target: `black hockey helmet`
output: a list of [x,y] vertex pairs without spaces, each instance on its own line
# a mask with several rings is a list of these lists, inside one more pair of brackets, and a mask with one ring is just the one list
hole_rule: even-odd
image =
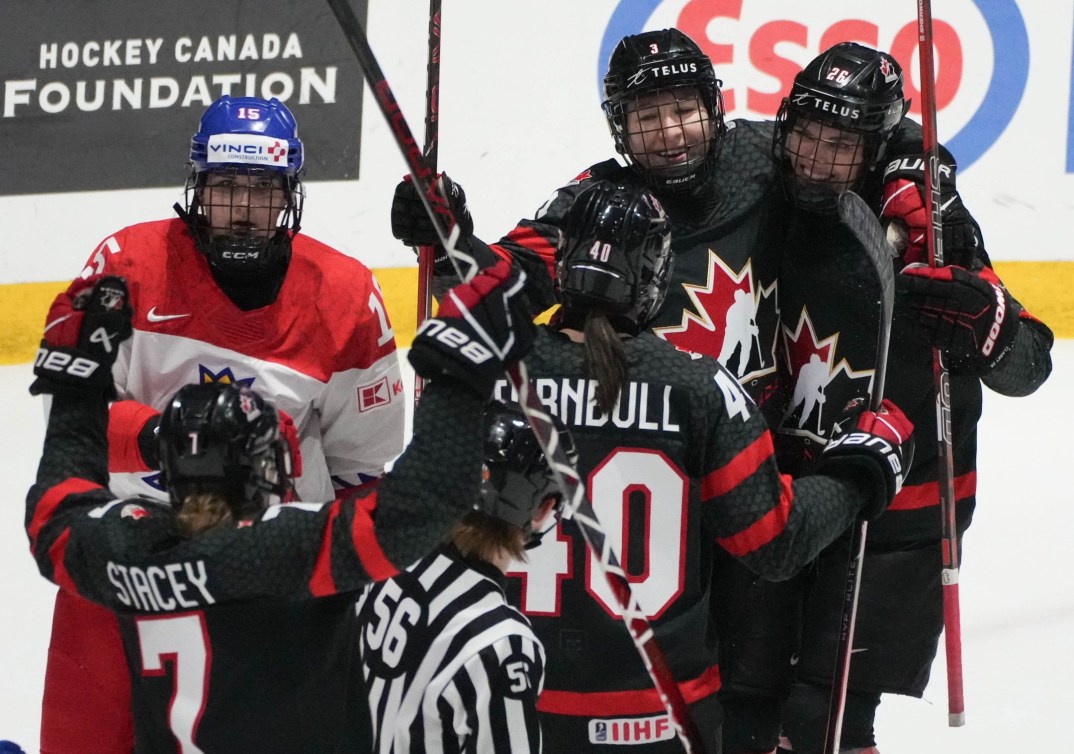
[[287,441],[281,436],[278,411],[252,388],[224,383],[187,384],[175,394],[161,417],[159,432],[161,475],[174,506],[179,507],[189,495],[203,493],[218,494],[226,500],[235,519],[248,518],[272,504],[282,502],[291,488],[292,460]]
[[579,318],[592,309],[607,313],[618,331],[636,333],[645,328],[657,312],[664,299],[671,273],[673,258],[671,252],[671,223],[658,199],[645,187],[624,185],[599,180],[579,193],[567,214],[561,243],[555,256],[557,294],[567,319]]
[[[644,181],[658,191],[689,190],[701,184],[711,171],[720,150],[726,130],[720,80],[716,77],[712,62],[692,39],[676,28],[625,36],[612,51],[604,81],[604,101],[602,105],[618,152],[623,155]],[[644,154],[638,155],[630,145],[629,114],[656,107],[650,95],[658,95],[669,92],[677,103],[689,102],[701,106],[707,114],[708,122],[698,143],[687,149],[687,159],[681,163],[649,166]],[[664,127],[655,123],[651,128],[642,123],[634,135],[639,136],[646,131],[663,131]],[[672,148],[682,150],[681,141]]]
[[[773,149],[775,157],[784,165],[783,173],[788,194],[799,206],[817,211],[834,211],[837,194],[847,190],[860,191],[883,157],[888,143],[909,107],[909,101],[903,98],[903,70],[891,55],[856,43],[844,42],[833,46],[810,62],[795,78],[789,96],[783,99],[776,121]],[[804,145],[800,137],[803,133],[809,136]],[[831,132],[820,138],[824,126]]]
[[190,165],[183,216],[197,245],[215,269],[230,275],[259,275],[271,270],[289,256],[291,235],[297,232],[300,226],[304,194],[299,177],[303,164],[303,147],[294,117],[289,109],[276,98],[238,97],[223,95],[206,109],[191,140]]
[[[564,501],[548,462],[524,413],[518,404],[489,401],[484,412],[484,474],[481,486],[478,509],[491,516],[518,527],[531,534],[530,525],[533,517],[544,501],[551,497],[558,497],[557,510]],[[572,436],[559,420],[552,417],[561,446],[572,465],[577,465],[577,453]]]

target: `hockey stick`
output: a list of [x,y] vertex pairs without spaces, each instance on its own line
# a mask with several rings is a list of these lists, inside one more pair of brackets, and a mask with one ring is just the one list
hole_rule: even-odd
[[[630,587],[628,580],[586,496],[580,477],[560,445],[558,434],[550,416],[531,389],[525,364],[521,361],[508,372],[508,381],[514,389],[567,502],[567,511],[578,524],[587,545],[594,554],[618,602],[625,624],[654,683],[679,738],[688,753],[704,751],[699,734],[688,711],[686,703],[654,638],[654,632]],[[472,256],[458,247],[459,227],[448,202],[435,185],[435,172],[426,164],[362,29],[347,0],[327,0],[331,7],[405,159],[419,196],[461,280],[468,281],[478,273],[478,264]],[[491,337],[481,334],[494,351],[501,350]]]
[[[881,292],[877,350],[874,377],[869,403],[870,410],[878,411],[882,403],[885,385],[894,297],[894,250],[888,242],[878,219],[867,203],[856,194],[848,191],[840,195],[838,205],[840,220],[853,234],[864,248],[876,272]],[[861,580],[861,572],[867,534],[867,520],[858,521],[851,533],[850,553],[831,696],[824,749],[825,754],[838,754],[846,702]]]
[[[437,166],[438,148],[440,57],[441,23],[441,0],[430,0],[428,36],[428,54],[425,122],[425,141],[423,153],[426,163],[435,174]],[[418,258],[417,324],[418,328],[430,316],[432,307],[432,282],[435,252],[435,248],[430,245],[417,248]],[[416,374],[415,378],[414,399],[416,404],[420,398],[424,382],[423,378]]]
[[[945,353],[938,349],[933,349],[933,368],[936,398],[940,504],[942,519],[942,571],[945,648],[948,688],[948,722],[950,727],[961,727],[965,722],[960,613],[959,582],[960,556],[957,527],[954,485],[950,383]],[[937,267],[944,265],[939,170],[939,151],[936,124],[936,103],[931,4],[930,0],[918,0],[918,20],[923,139],[928,168],[925,172],[925,207],[931,218],[931,224],[926,227],[926,241],[930,266]]]

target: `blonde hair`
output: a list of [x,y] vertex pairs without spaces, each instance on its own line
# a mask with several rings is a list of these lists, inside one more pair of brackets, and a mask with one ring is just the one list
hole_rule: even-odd
[[452,528],[449,539],[465,558],[475,558],[491,562],[502,552],[508,553],[516,560],[522,560],[524,556],[524,548],[527,538],[526,533],[519,527],[479,511],[474,510],[470,512]]
[[233,517],[230,507],[222,496],[209,493],[197,493],[184,498],[178,512],[178,520],[181,531],[190,536],[194,536],[216,526],[232,521]]

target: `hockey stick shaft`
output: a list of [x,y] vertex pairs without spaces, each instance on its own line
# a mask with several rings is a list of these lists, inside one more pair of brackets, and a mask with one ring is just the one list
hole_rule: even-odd
[[[877,352],[869,404],[870,411],[878,411],[882,403],[885,385],[894,301],[894,288],[893,251],[887,241],[879,221],[864,200],[849,191],[840,196],[838,208],[841,221],[847,226],[859,241],[872,262],[880,287],[880,312],[877,339]],[[842,728],[845,711],[861,583],[863,561],[868,528],[866,520],[860,520],[851,533],[846,584],[844,594],[824,748],[825,754],[839,754]]]
[[[435,172],[437,167],[439,138],[438,126],[439,122],[440,51],[441,37],[441,0],[430,0],[428,35],[428,48],[425,129],[425,142],[423,152],[426,164]],[[417,327],[421,325],[431,315],[432,305],[432,282],[435,252],[434,247],[424,246],[417,250],[418,256]],[[415,375],[414,399],[416,404],[420,398],[424,383],[423,377]]]
[[[687,752],[704,752],[699,736],[681,692],[653,636],[653,630],[630,587],[626,576],[588,500],[578,472],[569,461],[559,442],[558,434],[550,416],[531,390],[525,363],[519,362],[508,371],[508,378],[530,423],[575,519],[620,605],[624,621]],[[459,228],[446,197],[435,186],[435,172],[426,163],[368,42],[367,38],[347,0],[327,0],[333,11],[403,155],[422,202],[461,280],[470,281],[478,271],[476,260],[458,246]]]
[[[933,365],[936,400],[940,506],[942,521],[942,571],[945,647],[948,688],[948,722],[951,727],[960,727],[965,721],[960,614],[959,579],[960,559],[954,489],[950,380],[945,354],[934,348]],[[926,242],[930,266],[939,267],[944,265],[939,169],[939,149],[936,118],[935,74],[931,4],[930,0],[918,0],[918,20],[923,139],[927,168],[925,172],[925,208],[932,221],[926,228]]]

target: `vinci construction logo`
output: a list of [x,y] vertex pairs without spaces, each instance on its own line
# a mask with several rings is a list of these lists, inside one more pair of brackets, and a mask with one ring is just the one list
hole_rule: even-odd
[[[717,75],[722,79],[729,118],[773,118],[796,73],[825,48],[842,41],[854,41],[891,52],[904,68],[904,91],[911,100],[910,117],[921,120],[916,4],[869,4],[868,13],[849,15],[847,2],[822,0],[803,3],[793,0],[639,0],[620,0],[612,15],[601,42],[598,88],[613,48],[623,36],[675,26],[693,38],[714,63]],[[1025,91],[1029,68],[1029,42],[1025,23],[1015,0],[950,0],[933,18],[937,116],[941,140],[956,156],[962,170],[973,164],[999,139],[1016,112]]]

